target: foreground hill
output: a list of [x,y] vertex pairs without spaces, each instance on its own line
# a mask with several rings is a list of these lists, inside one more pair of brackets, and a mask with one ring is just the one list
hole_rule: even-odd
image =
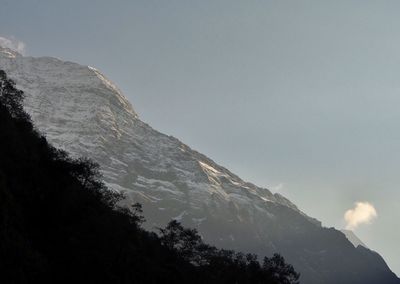
[[87,156],[100,164],[105,183],[111,188],[126,195],[125,204],[136,202],[142,203],[147,222],[145,226],[150,229],[163,226],[172,219],[178,220],[187,226],[198,229],[205,241],[221,247],[267,255],[279,251],[301,274],[301,280],[306,283],[399,283],[398,278],[393,274],[379,255],[365,248],[354,247],[340,231],[322,227],[319,221],[306,215],[287,199],[280,195],[242,180],[237,176],[173,137],[162,134],[140,120],[133,108],[117,87],[96,69],[48,57],[37,58],[23,57],[12,51],[4,49],[0,54],[0,65],[26,94],[25,107],[38,127],[53,144],[69,152],[74,156]]

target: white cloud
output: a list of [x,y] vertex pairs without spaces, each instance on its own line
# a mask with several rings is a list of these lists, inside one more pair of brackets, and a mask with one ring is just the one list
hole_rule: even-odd
[[346,229],[348,229],[352,230],[358,227],[359,225],[364,224],[370,224],[377,216],[377,212],[373,205],[368,202],[356,202],[354,208],[352,209],[347,210],[344,215],[344,218],[346,222]]
[[18,40],[14,37],[7,38],[3,37],[0,36],[0,46],[2,46],[10,49],[24,55],[25,53],[26,46],[25,43],[19,40]]

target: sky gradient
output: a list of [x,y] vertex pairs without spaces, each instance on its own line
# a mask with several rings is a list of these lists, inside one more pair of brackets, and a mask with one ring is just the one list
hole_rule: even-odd
[[371,224],[359,224],[353,229],[363,242],[383,255],[392,269],[400,275],[400,250],[397,243],[400,238],[400,148],[400,30],[400,1],[284,1],[185,0],[153,1],[56,1],[44,0],[14,1],[0,0],[0,36],[25,43],[25,54],[33,56],[52,56],[96,67],[118,85],[130,100],[141,119],[160,131],[174,136],[228,168],[244,179],[284,194],[308,214],[321,220],[326,227],[346,228],[344,215],[350,209],[357,210],[356,202],[373,205],[376,215],[366,219]]

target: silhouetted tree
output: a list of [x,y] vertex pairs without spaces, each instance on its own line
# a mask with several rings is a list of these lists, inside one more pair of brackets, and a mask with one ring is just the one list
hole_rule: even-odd
[[272,258],[269,258],[265,257],[264,260],[263,265],[263,269],[267,271],[268,273],[269,274],[273,276],[273,279],[274,283],[284,283],[282,284],[299,283],[296,281],[298,281],[300,274],[296,273],[292,265],[286,264],[284,259],[281,255],[277,254],[274,254]]
[[299,275],[295,271],[291,265],[285,263],[284,258],[278,254],[274,254],[272,258],[265,257],[261,267],[256,255],[239,253],[229,250],[218,249],[203,242],[197,230],[184,228],[179,222],[173,220],[164,228],[160,228],[159,231],[161,243],[169,249],[177,252],[179,256],[190,262],[200,271],[205,274],[214,275],[218,281],[225,283],[278,283],[291,284],[298,283]]

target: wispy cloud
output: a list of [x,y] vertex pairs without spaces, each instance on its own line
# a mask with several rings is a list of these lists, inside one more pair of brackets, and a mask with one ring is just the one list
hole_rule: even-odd
[[346,222],[346,229],[350,229],[351,230],[356,229],[359,225],[364,224],[368,224],[372,222],[377,216],[377,212],[373,205],[368,202],[356,202],[354,208],[347,210],[344,215],[344,218]]
[[280,183],[269,187],[269,189],[273,191],[274,192],[281,192],[283,190],[284,186],[284,184],[282,183]]
[[2,37],[0,35],[0,46],[2,46],[10,49],[24,55],[26,50],[26,46],[25,43],[19,40],[14,37],[8,37],[10,38]]

